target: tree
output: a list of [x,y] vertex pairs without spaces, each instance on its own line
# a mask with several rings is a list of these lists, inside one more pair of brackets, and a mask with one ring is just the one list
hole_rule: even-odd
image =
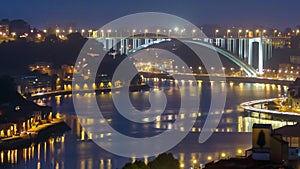
[[125,169],[149,169],[151,168],[147,166],[144,162],[140,161],[136,161],[133,163],[128,163],[122,168]]
[[265,144],[265,134],[262,129],[259,133],[258,140],[257,141],[257,145],[261,146],[260,147],[260,148],[264,148],[263,147]]
[[174,156],[170,153],[162,153],[164,154],[160,154],[157,158],[156,157],[153,161],[149,162],[148,167],[149,165],[150,169],[178,169],[180,168],[179,161],[173,157]]
[[13,78],[9,76],[5,75],[0,77],[0,102],[5,102],[9,101],[14,100],[14,99],[16,95],[16,85]]
[[10,32],[14,32],[18,35],[26,33],[29,33],[30,27],[30,26],[26,21],[18,19],[19,20],[14,20],[10,21],[9,27],[10,31]]

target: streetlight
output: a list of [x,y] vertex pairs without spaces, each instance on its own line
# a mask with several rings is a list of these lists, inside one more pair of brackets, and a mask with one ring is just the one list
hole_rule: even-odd
[[215,31],[215,37],[217,37],[217,35],[219,32],[219,30],[217,28]]
[[274,38],[276,35],[277,31],[278,32],[275,28],[274,33]]
[[145,38],[147,33],[148,33],[148,29],[146,29],[145,28],[144,33]]
[[263,37],[265,35],[267,31],[264,29],[263,32]]
[[226,37],[228,37],[228,36],[231,31],[229,28],[227,31]]
[[72,29],[69,29],[69,34],[70,34],[74,31]]
[[88,34],[89,32],[88,36],[91,37],[92,30],[90,30],[92,29],[88,30]]
[[194,28],[192,31],[192,37],[196,36],[195,35],[196,30]]
[[179,28],[177,27],[174,28],[175,32],[178,32]]
[[260,32],[258,28],[256,31],[256,36],[259,36],[259,32]]
[[181,29],[181,36],[183,36],[183,31],[184,33],[185,29]]
[[170,38],[170,35],[172,31],[170,28],[168,31],[168,35]]
[[249,37],[249,36],[248,33],[249,35],[249,30],[247,28],[246,30],[245,37]]
[[85,30],[83,28],[81,31],[82,35],[82,37],[85,32]]
[[157,29],[156,31],[156,35],[158,38],[158,34],[160,31],[160,29]]
[[101,36],[103,39],[104,35],[104,30],[99,31],[101,32]]
[[56,37],[60,32],[60,30],[58,29],[56,29]]
[[238,37],[239,39],[241,32],[242,34],[242,30],[240,28],[238,31]]
[[136,31],[134,28],[132,31],[132,35],[133,37]]
[[108,35],[107,37],[109,37],[111,32],[111,29],[109,29],[108,31],[107,29]]
[[298,28],[296,31],[296,37],[298,35],[300,31],[299,30]]
[[193,163],[194,167],[193,167],[194,169],[197,163],[197,160],[195,159],[194,158]]

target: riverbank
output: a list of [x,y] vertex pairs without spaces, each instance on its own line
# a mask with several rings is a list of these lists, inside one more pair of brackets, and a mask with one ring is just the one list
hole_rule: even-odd
[[[221,76],[204,74],[176,74],[176,78],[177,77],[180,79],[186,79],[183,77],[191,77],[191,76],[195,77],[196,80],[209,81],[213,80],[216,81],[236,82],[243,83],[261,83],[268,84],[287,85],[288,85],[294,82],[292,81],[285,80],[279,79],[265,78],[255,77],[251,77],[231,76],[224,76],[226,77]],[[173,76],[168,74],[162,73],[144,73],[144,72],[140,74],[143,75],[144,78],[156,78],[173,79]]]
[[272,99],[267,99],[255,100],[244,102],[240,104],[241,108],[245,109],[244,110],[243,112],[248,116],[260,118],[264,119],[265,118],[269,119],[271,118],[275,120],[279,120],[296,121],[300,121],[300,114],[296,112],[292,112],[275,110],[268,109],[265,105],[274,104],[273,101],[280,99],[283,99],[281,98],[270,98]]
[[21,133],[20,135],[4,138],[0,140],[0,150],[11,150],[16,149],[29,147],[30,145],[44,140],[48,138],[52,135],[50,134],[61,133],[70,130],[70,127],[61,119],[55,119],[50,122],[43,124],[40,125],[35,128],[30,129],[25,133]]
[[[49,96],[63,95],[68,94],[77,93],[81,94],[82,93],[90,93],[97,92],[95,93],[109,92],[113,89],[114,90],[120,90],[125,88],[127,87],[117,87],[115,88],[107,87],[105,88],[90,89],[80,90],[73,90],[75,91],[69,90],[62,90],[47,92],[32,94],[31,96],[27,96],[27,99],[32,100],[33,100],[42,96],[44,97]],[[147,84],[143,84],[139,85],[133,85],[129,86],[129,91],[134,92],[132,91],[149,90],[150,86]]]

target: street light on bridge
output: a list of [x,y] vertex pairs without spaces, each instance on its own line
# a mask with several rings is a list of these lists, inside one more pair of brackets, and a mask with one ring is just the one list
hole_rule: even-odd
[[264,37],[267,31],[264,29],[263,31],[263,35]]
[[192,37],[196,36],[195,35],[196,30],[194,28],[192,31]]
[[158,29],[157,28],[156,33],[157,38],[160,31],[160,29]]
[[239,39],[241,32],[242,34],[242,30],[240,28],[238,31],[238,37]]
[[273,36],[275,37],[277,32],[278,32],[275,28]]
[[247,28],[245,35],[245,37],[246,37],[250,36],[248,35],[249,31]]
[[217,37],[217,34],[218,36],[219,31],[217,28],[215,31],[215,37]]
[[148,31],[148,29],[145,29],[144,31],[144,35],[146,38]]
[[107,33],[108,36],[106,37],[109,37],[111,32],[111,29],[107,30],[108,35]]
[[230,32],[232,31],[229,29],[227,31],[226,37],[228,37]]
[[170,28],[168,31],[168,35],[170,38],[170,35],[172,31]]
[[258,38],[260,30],[258,28],[256,31],[256,35]]
[[56,29],[56,35],[57,37],[60,32],[60,30],[58,29]]

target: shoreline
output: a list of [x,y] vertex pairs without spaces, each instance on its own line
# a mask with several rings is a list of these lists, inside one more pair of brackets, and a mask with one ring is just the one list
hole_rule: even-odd
[[0,150],[10,150],[24,148],[29,147],[33,144],[43,141],[48,138],[53,134],[61,134],[65,132],[66,131],[70,130],[70,127],[61,119],[56,119],[48,123],[42,124],[36,128],[32,129],[28,129],[27,134],[22,134],[18,136],[11,136],[13,137],[4,138],[0,140]]

